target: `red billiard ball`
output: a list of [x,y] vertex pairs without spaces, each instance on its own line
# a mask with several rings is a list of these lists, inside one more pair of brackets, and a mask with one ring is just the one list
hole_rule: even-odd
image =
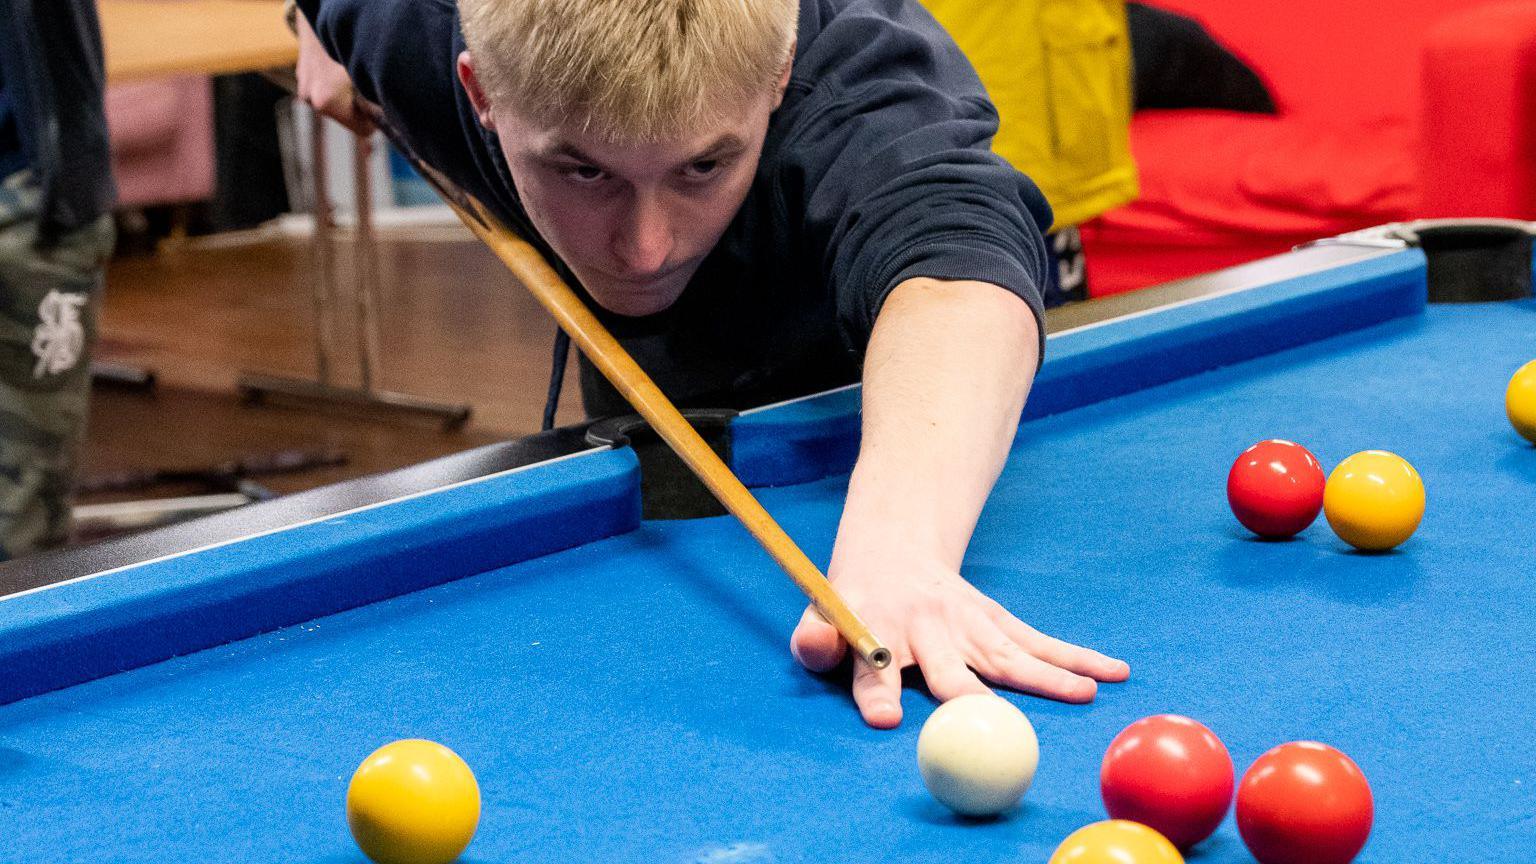
[[1318,459],[1302,445],[1273,438],[1251,446],[1240,455],[1230,470],[1227,483],[1228,500],[1235,516],[1247,528],[1263,538],[1290,538],[1307,527],[1316,519],[1323,506],[1326,478]]
[[1236,820],[1241,837],[1260,864],[1347,864],[1361,851],[1369,835],[1373,819],[1373,800],[1369,785],[1358,765],[1340,750],[1315,742],[1294,742],[1280,745],[1261,756],[1243,776],[1236,798]]
[[1181,849],[1187,849],[1209,836],[1221,823],[1231,802],[1234,785],[1234,767],[1225,745],[1207,727],[1192,719],[1177,715],[1154,715],[1131,723],[1113,740],[1104,757],[1101,769],[1101,793],[1110,818],[1137,822],[1153,828]]

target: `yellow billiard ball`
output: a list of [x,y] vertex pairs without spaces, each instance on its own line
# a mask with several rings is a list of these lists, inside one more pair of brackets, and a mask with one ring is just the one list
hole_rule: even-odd
[[396,741],[379,748],[364,760],[354,774],[348,788],[346,802],[347,821],[358,847],[377,864],[448,864],[462,853],[474,835],[480,815],[480,794],[474,775],[464,760],[447,747],[431,741],[410,739]]
[[1156,830],[1139,823],[1123,820],[1108,820],[1091,824],[1077,830],[1064,840],[1049,859],[1049,864],[1183,864],[1184,859],[1175,846]]
[[1506,408],[1509,419],[1516,431],[1527,440],[1536,443],[1536,360],[1532,360],[1520,368],[1510,380],[1505,399]]
[[1425,506],[1425,490],[1419,474],[1405,459],[1385,451],[1371,450],[1355,454],[1341,462],[1330,475],[1325,486],[1324,511],[1327,521],[1341,539],[1363,551],[1384,551],[1399,545],[1410,537],[1420,524]]

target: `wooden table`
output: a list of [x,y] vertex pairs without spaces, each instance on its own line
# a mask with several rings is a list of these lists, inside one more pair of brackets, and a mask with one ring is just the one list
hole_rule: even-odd
[[179,74],[220,75],[292,66],[297,60],[297,42],[283,21],[281,0],[98,0],[106,59],[107,80],[113,83]]
[[[281,0],[98,0],[108,84],[116,84],[173,75],[220,75],[292,69],[298,58],[297,41],[283,19]],[[316,279],[315,283],[316,379],[310,380],[244,373],[237,385],[248,401],[258,402],[271,393],[365,408],[381,407],[439,417],[448,429],[462,427],[471,413],[468,405],[450,405],[374,387],[379,352],[374,311],[376,307],[376,255],[372,229],[366,140],[354,141],[353,162],[356,227],[354,247],[358,328],[360,387],[334,384],[330,360],[335,353],[332,329],[341,304],[336,292],[332,245],[333,217],[325,181],[327,172],[322,117],[311,111],[311,167],[315,224]]]

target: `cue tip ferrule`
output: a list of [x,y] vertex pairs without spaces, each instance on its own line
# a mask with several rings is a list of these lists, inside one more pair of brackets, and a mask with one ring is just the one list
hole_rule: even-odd
[[890,650],[870,633],[866,632],[854,647],[857,652],[872,668],[883,669],[891,665],[892,657]]

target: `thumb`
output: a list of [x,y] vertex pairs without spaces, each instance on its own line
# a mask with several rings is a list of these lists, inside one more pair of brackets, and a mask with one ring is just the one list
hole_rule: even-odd
[[836,629],[821,616],[814,606],[808,606],[791,638],[791,650],[796,659],[807,669],[814,672],[824,672],[830,670],[840,662],[846,651],[846,644]]

